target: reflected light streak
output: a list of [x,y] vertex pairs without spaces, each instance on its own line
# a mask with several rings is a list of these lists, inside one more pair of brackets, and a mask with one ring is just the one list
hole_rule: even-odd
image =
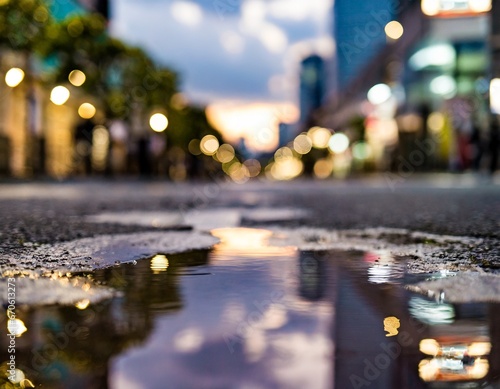
[[165,272],[168,268],[169,266],[169,262],[166,256],[164,255],[157,255],[152,258],[150,266],[150,269],[155,273]]
[[12,319],[8,320],[7,324],[7,328],[10,334],[14,335],[17,337],[19,337],[27,331],[27,328],[22,320],[15,318],[17,319]]
[[90,303],[89,299],[83,299],[85,300],[78,301],[75,305],[75,307],[81,310],[82,310],[86,309],[89,305]]
[[390,337],[398,335],[399,332],[398,329],[400,326],[400,321],[397,317],[391,316],[390,317],[386,317],[383,322],[384,326],[384,331],[386,331],[387,332],[386,337]]
[[222,228],[212,230],[211,234],[222,241],[214,247],[214,253],[220,255],[228,254],[232,260],[234,258],[231,254],[237,254],[241,256],[253,256],[258,255],[262,257],[266,257],[286,255],[295,255],[296,249],[292,247],[275,247],[268,244],[269,239],[273,234],[270,230],[247,228]]

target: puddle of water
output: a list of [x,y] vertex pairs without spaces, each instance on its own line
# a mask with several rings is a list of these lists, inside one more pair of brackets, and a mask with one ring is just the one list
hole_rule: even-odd
[[[114,298],[96,305],[82,300],[74,306],[58,307],[18,308],[17,315],[27,330],[16,338],[16,365],[29,380],[43,388],[132,388],[293,388],[369,388],[392,389],[419,388],[477,388],[498,387],[500,380],[500,312],[498,304],[450,304],[431,301],[402,287],[408,280],[403,262],[386,252],[298,251],[292,247],[269,247],[270,231],[254,229],[230,228],[213,231],[221,241],[213,250],[171,255],[159,254],[147,259],[99,270],[89,275],[97,282],[120,291]],[[0,340],[0,358],[8,361],[8,338],[3,336]],[[4,317],[1,326],[8,326]]]

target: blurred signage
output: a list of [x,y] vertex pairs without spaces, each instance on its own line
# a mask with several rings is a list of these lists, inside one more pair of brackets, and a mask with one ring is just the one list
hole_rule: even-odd
[[435,17],[460,17],[473,16],[485,13],[490,11],[492,6],[492,0],[422,0],[421,5],[422,11],[425,15]]

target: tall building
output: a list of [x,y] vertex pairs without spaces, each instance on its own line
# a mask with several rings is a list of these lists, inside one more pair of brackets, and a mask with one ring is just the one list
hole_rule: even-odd
[[399,3],[392,0],[336,0],[334,6],[334,36],[337,48],[337,84],[340,92],[347,87],[385,45],[386,37],[384,30],[385,25],[395,17],[398,11]]
[[325,64],[324,60],[317,55],[313,55],[304,59],[301,64],[300,85],[300,123],[303,125],[308,125],[312,112],[320,107],[323,103],[327,81],[326,79]]

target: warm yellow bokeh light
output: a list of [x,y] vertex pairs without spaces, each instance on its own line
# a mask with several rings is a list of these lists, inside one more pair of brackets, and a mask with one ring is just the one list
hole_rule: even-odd
[[425,15],[429,16],[433,16],[437,15],[440,11],[440,0],[422,0],[421,5],[422,11]]
[[189,142],[188,147],[188,149],[191,154],[197,156],[201,154],[200,144],[200,140],[198,139],[193,139]]
[[233,147],[231,145],[227,144],[222,144],[217,151],[216,156],[218,161],[222,163],[227,163],[231,161],[232,161],[235,156],[235,151]]
[[227,173],[233,181],[237,183],[242,184],[248,181],[250,177],[249,171],[248,171],[247,167],[239,162],[234,162],[236,163],[231,164],[229,168],[227,169]]
[[86,77],[84,73],[80,70],[75,69],[77,70],[74,70],[69,74],[68,79],[72,85],[78,87],[82,85],[83,85],[86,80]]
[[55,105],[62,105],[66,103],[70,96],[70,92],[69,91],[66,87],[62,86],[57,86],[53,88],[51,92],[50,99]]
[[434,133],[438,133],[441,131],[445,124],[445,119],[444,115],[440,112],[434,112],[428,116],[427,125],[430,131]]
[[332,173],[333,169],[333,164],[331,160],[325,159],[319,159],[314,165],[314,176],[320,179],[325,179],[329,177]]
[[305,134],[299,134],[295,139],[293,144],[294,150],[298,153],[303,155],[308,153],[311,151],[312,147],[312,142],[310,138]]
[[272,165],[270,170],[271,176],[273,179],[282,181],[291,180],[299,176],[303,171],[304,166],[301,160],[297,158],[293,157],[284,157],[275,161]]
[[205,135],[207,136],[203,137],[200,143],[200,148],[203,154],[208,155],[214,155],[217,151],[219,147],[219,142],[215,136],[211,135]]
[[481,13],[488,12],[491,10],[492,6],[492,0],[469,0],[469,6],[470,10],[476,13]]
[[5,81],[8,86],[13,88],[17,86],[23,81],[25,74],[23,70],[19,68],[12,68],[6,73],[5,77]]
[[81,104],[78,110],[78,115],[84,119],[91,119],[96,113],[96,109],[92,104],[88,103],[85,103]]
[[262,168],[260,163],[258,160],[254,159],[250,159],[248,160],[247,160],[243,163],[247,169],[250,177],[257,177],[260,173]]
[[283,148],[280,148],[275,152],[274,157],[275,161],[278,161],[291,158],[293,157],[293,152],[290,148],[286,147],[281,147]]
[[149,123],[151,128],[156,132],[163,132],[168,126],[168,120],[166,116],[164,114],[160,113],[156,113],[151,116]]
[[328,145],[328,143],[332,134],[330,130],[326,128],[318,127],[314,127],[309,130],[307,134],[309,138],[310,138],[312,142],[312,146],[315,148],[322,149],[326,148]]
[[388,23],[387,23],[384,29],[386,34],[388,38],[395,40],[400,39],[404,32],[404,29],[402,25],[397,21],[392,21]]

